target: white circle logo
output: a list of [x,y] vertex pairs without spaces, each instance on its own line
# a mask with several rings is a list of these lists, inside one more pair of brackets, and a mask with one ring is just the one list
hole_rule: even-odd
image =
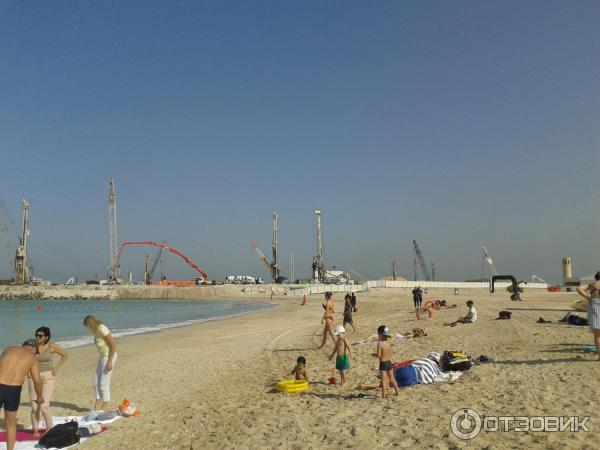
[[451,419],[451,428],[454,435],[463,440],[469,440],[475,438],[481,430],[482,426],[482,420],[479,414],[471,409],[465,408],[459,410],[454,413]]

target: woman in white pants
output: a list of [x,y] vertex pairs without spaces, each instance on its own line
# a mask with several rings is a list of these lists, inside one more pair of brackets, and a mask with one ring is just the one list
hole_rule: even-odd
[[99,320],[93,316],[89,315],[85,317],[83,324],[94,337],[94,341],[98,351],[99,355],[98,363],[93,378],[93,384],[96,398],[95,403],[94,410],[99,411],[103,411],[109,407],[110,399],[110,381],[112,372],[117,360],[117,355],[116,351],[117,347],[116,343],[108,327]]

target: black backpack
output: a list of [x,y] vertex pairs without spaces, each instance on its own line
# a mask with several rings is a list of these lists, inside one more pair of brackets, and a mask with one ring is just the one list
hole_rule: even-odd
[[47,448],[64,448],[79,443],[80,439],[79,426],[77,420],[72,420],[72,421],[56,425],[53,427],[40,439],[39,444]]
[[472,362],[470,358],[465,354],[461,352],[451,351],[445,351],[442,358],[441,366],[443,372],[450,371],[464,371],[470,369],[472,366]]

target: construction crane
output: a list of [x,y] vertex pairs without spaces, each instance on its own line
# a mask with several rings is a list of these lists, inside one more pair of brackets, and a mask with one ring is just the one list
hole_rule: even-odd
[[482,254],[482,278],[485,278],[484,273],[484,265],[485,267],[486,263],[490,273],[490,277],[497,276],[498,272],[494,264],[492,259],[487,250],[485,246],[481,246]]
[[116,200],[115,186],[114,179],[111,177],[109,184],[108,214],[109,226],[109,272],[108,277],[110,281],[117,282],[120,277],[120,269],[118,263],[118,257],[117,250],[118,246],[117,231],[117,223]]
[[272,261],[264,254],[255,241],[251,241],[251,248],[257,255],[267,270],[269,272],[274,283],[278,283],[282,281],[280,275],[278,263],[278,215],[275,211],[273,214],[272,243]]
[[251,241],[251,248],[257,255],[263,264],[265,268],[272,276],[274,282],[276,279],[276,272],[273,264],[271,261],[257,245],[256,241]]
[[23,199],[23,210],[22,223],[21,236],[18,248],[17,247],[15,258],[15,284],[20,285],[27,283],[29,283],[30,277],[30,269],[29,265],[27,247],[29,232],[29,202],[25,199]]
[[[425,281],[431,281],[431,277],[430,273],[422,253],[416,241],[414,239],[413,242],[415,254],[421,268],[423,274],[425,278]],[[416,274],[416,269],[415,271],[415,276]]]
[[[185,255],[176,249],[165,244],[152,241],[136,241],[132,242],[125,242],[121,245],[117,254],[116,263],[118,267],[120,264],[120,258],[124,249],[128,246],[134,245],[139,246],[149,246],[160,247],[174,254],[185,261],[187,265],[200,274],[202,278],[202,281],[206,282],[208,280],[208,276],[206,272],[198,266],[190,259]],[[117,272],[121,269],[117,268]]]
[[273,281],[277,282],[280,275],[279,273],[278,252],[278,216],[277,212],[273,212],[272,219],[273,219],[272,232],[272,273]]
[[[153,278],[162,256],[164,251],[164,247],[160,247],[153,262],[152,266],[150,270],[147,274],[147,283],[145,284],[151,284]],[[162,243],[166,245],[166,241]]]
[[11,221],[7,211],[4,203],[2,199],[0,199],[0,232],[4,247],[6,252],[6,256],[8,260],[9,268],[9,272],[10,276],[14,276],[15,272],[14,256],[15,254],[13,237],[12,236],[9,227],[9,223],[14,226]]
[[317,254],[313,258],[312,269],[313,275],[313,279],[323,282],[325,277],[325,271],[323,253],[322,237],[321,224],[321,215],[322,213],[320,209],[314,209],[313,211],[315,215],[316,223],[316,246]]

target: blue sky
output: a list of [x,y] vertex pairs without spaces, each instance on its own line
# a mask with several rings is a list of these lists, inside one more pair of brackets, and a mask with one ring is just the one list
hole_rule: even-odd
[[[480,245],[486,244],[500,271],[526,278],[534,274],[559,282],[562,256],[572,256],[576,275],[588,274],[600,269],[598,235],[600,227],[600,2],[279,2],[35,2],[7,1],[0,3],[0,192],[15,223],[20,219],[20,198],[31,201],[31,254],[37,275],[62,282],[74,274],[83,280],[105,272],[108,259],[107,190],[110,175],[116,178],[120,240],[165,240],[191,257],[215,279],[230,273],[265,274],[249,247],[253,238],[268,251],[272,211],[279,211],[282,266],[286,273],[290,249],[296,253],[296,276],[308,276],[315,243],[312,208],[322,208],[327,264],[354,270],[371,278],[390,274],[390,260],[397,258],[400,274],[411,277],[412,239],[417,239],[427,259],[435,259],[442,279],[459,280],[481,276]],[[143,271],[144,249],[131,250],[125,256],[123,267],[138,275]],[[170,257],[167,268],[170,278],[188,278],[193,275],[185,265]],[[8,256],[1,253],[0,272],[8,269]]]

